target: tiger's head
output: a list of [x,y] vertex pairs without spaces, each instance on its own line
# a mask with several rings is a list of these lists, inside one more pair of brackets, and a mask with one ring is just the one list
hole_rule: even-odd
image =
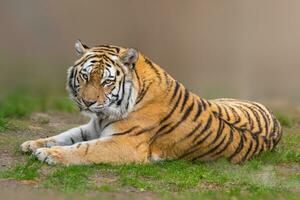
[[136,50],[131,48],[127,49],[121,47],[106,45],[89,48],[78,40],[75,44],[75,49],[80,58],[76,61],[74,65],[69,68],[68,73],[68,78],[67,87],[70,93],[71,98],[75,101],[82,112],[91,115],[91,114],[99,117],[118,118],[127,113],[133,106],[136,96],[134,79],[133,81],[135,64],[138,60],[139,54]]

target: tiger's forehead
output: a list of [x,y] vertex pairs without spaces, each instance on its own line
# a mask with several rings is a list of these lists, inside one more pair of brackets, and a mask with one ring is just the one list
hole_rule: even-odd
[[103,45],[101,46],[96,46],[89,49],[87,51],[83,56],[76,61],[75,62],[75,66],[77,66],[81,65],[82,67],[86,67],[94,63],[98,63],[99,65],[104,64],[108,62],[110,62],[114,63],[114,61],[118,60],[120,53],[121,52],[125,50],[126,49],[121,47],[110,45]]
[[100,75],[100,77],[107,78],[111,78],[115,76],[117,70],[114,68],[118,66],[117,61],[119,58],[119,53],[123,51],[125,49],[123,48],[117,47],[109,48],[106,46],[102,46],[100,47],[94,47],[88,50],[80,59],[76,61],[74,66],[79,68],[79,72],[82,74],[88,75],[89,76],[92,72],[93,71],[97,70],[97,71]]

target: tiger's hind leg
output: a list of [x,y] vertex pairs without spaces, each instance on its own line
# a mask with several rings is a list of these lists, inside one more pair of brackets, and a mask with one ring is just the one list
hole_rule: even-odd
[[74,128],[73,128],[62,133],[48,138],[42,138],[40,139],[27,141],[23,143],[20,147],[22,152],[35,152],[38,148],[56,146],[66,146],[74,144],[79,142],[86,141],[99,137],[97,127],[96,121],[92,120],[87,124]]
[[143,163],[148,162],[148,149],[147,144],[142,142],[135,137],[125,136],[115,136],[111,138],[109,137],[97,139],[85,142],[81,142],[70,146],[58,146],[50,148],[41,148],[36,150],[35,155],[39,160],[47,162],[49,164],[77,165],[80,164],[115,163],[119,164],[126,163]]

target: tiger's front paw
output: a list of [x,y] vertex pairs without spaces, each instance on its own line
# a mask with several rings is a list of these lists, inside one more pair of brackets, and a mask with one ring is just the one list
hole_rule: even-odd
[[48,163],[49,165],[62,164],[63,162],[63,158],[62,154],[58,148],[40,148],[36,150],[34,154],[40,161]]
[[44,142],[41,140],[29,140],[31,141],[27,141],[22,144],[21,144],[20,148],[22,152],[26,153],[31,152],[35,152],[37,149],[45,146],[45,142]]

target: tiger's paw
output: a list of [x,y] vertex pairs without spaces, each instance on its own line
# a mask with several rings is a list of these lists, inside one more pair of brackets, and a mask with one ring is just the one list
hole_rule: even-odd
[[20,148],[22,152],[26,153],[30,152],[34,152],[33,153],[38,149],[45,146],[44,142],[37,140],[33,141],[35,140],[29,140],[31,141],[27,141],[21,144]]
[[58,148],[38,148],[34,154],[40,161],[45,162],[50,165],[60,164],[64,164],[63,159],[62,153],[60,152]]

